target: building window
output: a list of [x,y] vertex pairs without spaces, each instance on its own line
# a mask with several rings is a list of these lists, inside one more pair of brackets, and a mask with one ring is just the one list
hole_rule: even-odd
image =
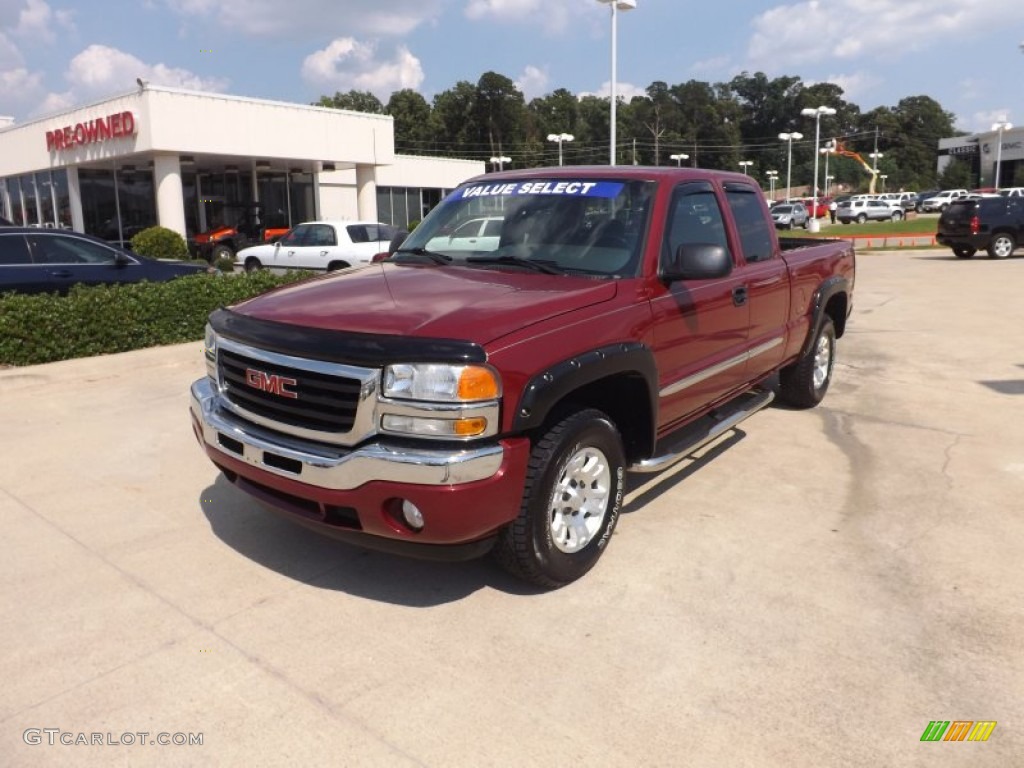
[[24,217],[24,208],[21,193],[21,184],[19,178],[10,178],[8,181],[8,193],[10,204],[10,219],[17,225],[24,226],[25,222]]
[[26,226],[38,226],[40,223],[36,184],[33,174],[28,174],[21,177],[21,189],[22,193],[23,209]]
[[51,172],[51,181],[53,193],[56,204],[56,224],[57,228],[72,229],[72,219],[70,197],[68,184],[67,173],[65,169],[56,169]]

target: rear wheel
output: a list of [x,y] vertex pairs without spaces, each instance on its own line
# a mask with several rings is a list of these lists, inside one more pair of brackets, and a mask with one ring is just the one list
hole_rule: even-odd
[[900,221],[903,219],[903,215],[902,211],[894,211],[891,217],[892,221]]
[[233,260],[234,256],[233,250],[227,245],[222,244],[214,247],[211,252],[211,263],[215,263],[220,259],[224,258]]
[[494,554],[500,564],[513,575],[544,588],[556,588],[577,580],[594,566],[606,547],[619,517],[625,470],[625,460],[621,437],[615,426],[603,412],[587,408],[563,419],[549,429],[535,444],[531,453],[519,516],[501,532]]
[[795,362],[780,372],[780,397],[785,402],[798,408],[809,408],[818,405],[825,396],[831,380],[834,366],[836,339],[835,329],[832,319],[826,315],[821,322],[816,337],[806,353]]
[[856,219],[857,223],[862,224],[866,222],[867,218],[866,214],[862,213],[856,217]]
[[1008,233],[997,233],[992,239],[987,249],[991,258],[1002,259],[1009,257],[1016,248],[1016,243],[1014,237]]
[[958,246],[953,248],[953,251],[957,258],[971,258],[976,254],[976,249],[964,246]]

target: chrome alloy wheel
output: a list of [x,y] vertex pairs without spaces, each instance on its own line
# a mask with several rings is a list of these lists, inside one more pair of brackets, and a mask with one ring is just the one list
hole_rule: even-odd
[[1005,258],[1011,255],[1013,251],[1013,244],[1011,240],[1004,236],[997,236],[992,243],[992,247],[996,258]]
[[549,524],[554,545],[561,552],[571,554],[582,550],[602,527],[610,503],[611,475],[608,459],[603,452],[596,448],[588,446],[580,449],[569,459],[555,484],[549,506]]
[[822,334],[818,339],[816,346],[813,369],[813,385],[815,390],[819,389],[828,381],[831,371],[833,363],[832,344],[830,337],[826,334]]

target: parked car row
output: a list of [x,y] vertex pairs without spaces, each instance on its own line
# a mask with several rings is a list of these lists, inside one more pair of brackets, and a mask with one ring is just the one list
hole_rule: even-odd
[[274,243],[267,243],[242,249],[235,255],[235,265],[249,271],[266,267],[326,271],[332,271],[370,262],[374,256],[385,251],[397,231],[395,227],[372,221],[316,221],[299,224]]

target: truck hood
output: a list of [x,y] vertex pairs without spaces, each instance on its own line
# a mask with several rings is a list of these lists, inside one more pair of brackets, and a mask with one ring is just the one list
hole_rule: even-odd
[[199,243],[214,242],[229,236],[233,236],[238,233],[233,227],[219,227],[214,229],[196,234],[194,238],[195,242]]
[[270,292],[232,308],[238,313],[269,321],[339,331],[468,340],[483,345],[527,326],[612,299],[618,290],[615,281],[484,268],[419,266],[386,264],[373,264],[310,280]]

